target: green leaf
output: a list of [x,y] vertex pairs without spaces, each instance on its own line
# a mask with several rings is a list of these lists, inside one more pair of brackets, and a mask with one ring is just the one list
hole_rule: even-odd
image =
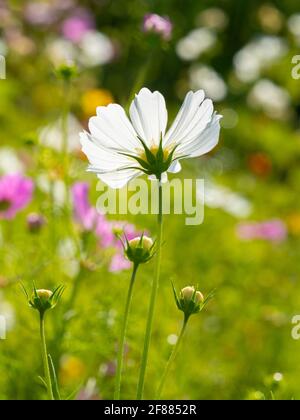
[[47,391],[47,385],[44,379],[40,376],[38,376],[38,379],[45,388]]
[[181,309],[181,308],[177,294],[176,290],[174,286],[173,282],[171,282],[172,286],[175,299],[176,303],[177,306],[180,311]]
[[50,363],[50,367],[52,376],[53,386],[53,391],[55,399],[60,401],[61,399],[57,378],[57,377],[54,365],[52,358],[50,354],[48,354],[48,358]]

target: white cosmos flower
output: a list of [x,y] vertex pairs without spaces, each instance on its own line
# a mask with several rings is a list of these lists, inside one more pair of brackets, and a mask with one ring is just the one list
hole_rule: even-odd
[[164,98],[159,92],[152,92],[145,87],[136,96],[130,107],[130,121],[122,107],[116,104],[111,104],[106,107],[97,107],[97,116],[91,118],[89,122],[90,133],[84,132],[80,134],[82,149],[88,158],[90,163],[88,170],[95,173],[105,183],[113,188],[121,188],[134,178],[145,173],[151,177],[161,178],[162,182],[167,179],[167,172],[176,173],[181,170],[180,160],[184,158],[191,158],[200,156],[207,153],[217,145],[219,137],[221,116],[215,113],[212,101],[206,98],[203,90],[188,93],[180,110],[169,130],[167,132],[168,115]]

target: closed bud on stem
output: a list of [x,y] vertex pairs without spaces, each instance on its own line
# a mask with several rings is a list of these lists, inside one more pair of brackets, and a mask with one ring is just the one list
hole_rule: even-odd
[[154,248],[155,244],[152,239],[144,235],[133,239],[129,241],[126,238],[126,243],[124,246],[125,254],[128,259],[135,264],[140,264],[148,262],[153,256],[155,252]]
[[45,224],[45,220],[43,216],[35,213],[32,213],[27,216],[27,223],[28,229],[31,233],[35,233],[39,232],[44,225]]
[[28,300],[29,305],[34,309],[38,310],[41,316],[43,316],[47,310],[52,309],[56,306],[64,291],[64,286],[59,286],[53,291],[45,289],[37,289],[34,285],[33,292],[30,299],[29,296],[25,288],[23,286],[23,290]]
[[201,312],[204,308],[213,295],[212,293],[205,299],[202,293],[193,286],[187,286],[181,290],[179,296],[178,295],[173,285],[173,290],[176,303],[178,309],[184,312],[185,318],[187,319],[193,314]]
[[69,82],[76,78],[78,75],[78,70],[75,64],[71,62],[66,62],[68,63],[62,64],[55,69],[55,73],[57,78],[62,80],[65,82]]

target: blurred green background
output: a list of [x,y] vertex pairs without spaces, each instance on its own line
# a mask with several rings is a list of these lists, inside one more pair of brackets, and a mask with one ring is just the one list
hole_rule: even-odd
[[[292,317],[300,312],[299,274],[300,216],[299,184],[300,180],[300,81],[292,77],[292,58],[300,52],[300,9],[296,0],[262,2],[257,0],[234,1],[154,0],[24,1],[0,1],[0,53],[6,57],[6,80],[0,80],[0,174],[22,172],[34,180],[36,186],[32,203],[11,221],[0,220],[0,314],[8,318],[7,340],[0,340],[0,399],[43,399],[46,394],[37,379],[42,370],[39,343],[37,315],[29,308],[19,286],[21,280],[29,289],[33,279],[40,288],[50,288],[62,283],[68,287],[61,304],[47,317],[47,330],[50,348],[57,364],[63,396],[77,390],[77,398],[112,398],[117,341],[129,276],[128,269],[115,274],[109,271],[110,250],[101,249],[93,233],[83,233],[73,220],[72,211],[66,203],[67,189],[76,181],[86,181],[90,186],[92,204],[97,205],[96,178],[85,172],[87,163],[80,153],[78,134],[98,107],[114,101],[126,106],[133,93],[143,85],[161,92],[166,98],[170,120],[174,117],[187,91],[203,88],[214,101],[217,111],[223,115],[220,145],[206,157],[184,162],[180,176],[186,178],[206,178],[207,192],[204,224],[194,227],[185,226],[184,216],[171,215],[166,218],[163,268],[153,334],[145,397],[152,398],[183,317],[177,310],[172,294],[171,279],[178,288],[195,283],[204,294],[216,288],[216,296],[203,313],[192,318],[184,343],[166,387],[164,399],[269,399],[274,398],[293,399],[300,397],[300,344],[291,337]],[[135,291],[129,329],[123,397],[134,398],[147,313],[154,261],[141,269]],[[174,27],[169,40],[142,30],[143,18],[149,12],[169,17]],[[55,75],[55,68],[68,60],[74,61],[79,68],[67,99],[62,83]],[[61,153],[60,117],[69,110],[72,115],[69,126],[69,166],[64,165]],[[127,215],[126,221],[155,235],[155,217]],[[48,223],[36,234],[29,231],[26,220],[30,212],[41,213]],[[80,261],[74,250],[74,238],[87,245]],[[79,285],[75,302],[68,306],[74,283]],[[242,227],[250,221],[251,238],[241,234]],[[272,225],[258,234],[258,225],[267,221]],[[280,230],[279,236],[271,230],[273,221]]]

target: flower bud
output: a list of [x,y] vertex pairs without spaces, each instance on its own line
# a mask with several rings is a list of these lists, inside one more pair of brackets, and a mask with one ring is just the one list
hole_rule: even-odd
[[73,62],[68,62],[64,64],[62,64],[56,68],[55,73],[57,78],[62,80],[66,82],[69,82],[78,76],[78,70],[76,66]]
[[60,286],[56,288],[53,292],[51,290],[43,289],[36,289],[34,285],[34,289],[31,297],[29,300],[28,294],[25,288],[23,287],[25,293],[28,300],[29,305],[34,309],[38,310],[42,317],[46,311],[54,308],[57,304],[64,291],[64,286]]
[[45,224],[45,220],[43,216],[35,213],[32,213],[27,216],[27,223],[28,229],[31,233],[35,233],[39,232],[44,225]]
[[204,298],[203,294],[199,291],[197,291],[195,295],[195,301],[197,304],[202,303],[204,302]]
[[211,299],[212,295],[210,295],[205,299],[201,292],[196,290],[194,286],[187,286],[181,290],[178,297],[176,291],[173,285],[173,288],[175,299],[178,309],[184,312],[186,319],[193,314],[199,313],[205,306],[207,302]]
[[[40,290],[36,290],[36,293],[39,299],[46,301],[47,301],[52,297],[53,293],[52,291],[44,289],[38,289]],[[34,294],[33,295],[34,297]]]
[[195,292],[195,288],[191,286],[187,286],[181,290],[181,297],[187,302],[189,302],[192,298]]
[[125,248],[125,253],[128,259],[134,263],[139,264],[148,262],[154,255],[154,246],[155,244],[152,239],[146,236],[142,235],[141,237],[137,237],[129,241],[126,241],[127,244]]
[[144,32],[148,32],[160,35],[163,39],[167,41],[170,40],[172,34],[173,26],[173,25],[169,18],[165,16],[161,16],[156,14],[151,13],[153,14],[148,14],[144,16],[143,26],[143,30]]

